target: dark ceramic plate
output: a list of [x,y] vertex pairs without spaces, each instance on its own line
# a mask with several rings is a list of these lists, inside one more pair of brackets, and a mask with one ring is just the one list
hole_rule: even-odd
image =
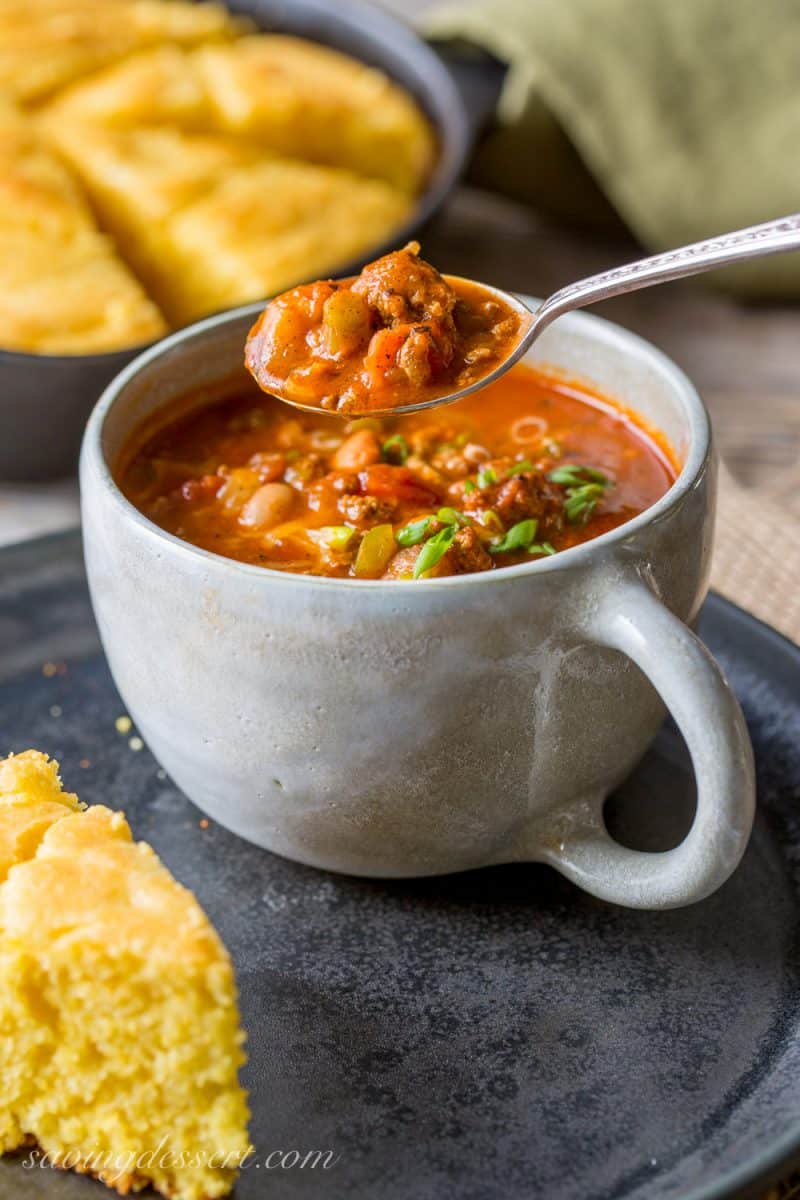
[[[230,948],[238,971],[250,1056],[245,1082],[251,1091],[256,1157],[236,1190],[241,1200],[529,1200],[702,1199],[749,1193],[788,1170],[800,1144],[800,1050],[798,920],[800,849],[800,650],[716,596],[704,608],[700,630],[729,673],[747,714],[759,767],[759,813],[752,842],[741,867],[717,895],[687,910],[653,914],[612,908],[582,894],[548,868],[534,865],[490,869],[437,880],[384,883],[332,876],[280,860],[213,825],[203,830],[200,814],[166,779],[146,750],[134,752],[114,728],[122,709],[100,650],[88,602],[77,535],[31,543],[0,553],[0,747],[3,753],[36,745],[61,759],[65,781],[87,800],[125,808],[136,833],[150,841],[179,878],[194,889]],[[660,846],[675,840],[692,813],[692,787],[682,743],[668,725],[631,780],[610,803],[609,821],[632,844]],[[24,1167],[13,1158],[0,1166],[1,1200],[87,1200],[102,1190],[87,1179]],[[333,1167],[264,1166],[270,1152],[329,1150],[338,1157]],[[61,673],[42,673],[46,662],[66,664]]]

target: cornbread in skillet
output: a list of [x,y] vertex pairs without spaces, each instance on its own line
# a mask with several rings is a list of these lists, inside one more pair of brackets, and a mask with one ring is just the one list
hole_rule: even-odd
[[[184,133],[169,127],[114,130],[65,123],[57,138],[58,147],[89,195],[105,227],[110,230],[137,274],[172,322],[179,323],[202,310],[192,303],[185,282],[178,276],[181,267],[172,249],[171,223],[176,215],[205,193],[211,195],[232,170],[258,159],[258,152],[227,139]],[[201,261],[205,263],[205,254],[197,248]]]
[[0,241],[7,260],[0,274],[0,348],[48,353],[93,353],[153,340],[167,329],[339,268],[397,231],[409,216],[433,166],[436,144],[430,125],[412,97],[382,73],[342,54],[297,37],[252,32],[252,26],[217,4],[184,0],[0,0],[0,104],[18,103],[21,115],[72,179],[75,204],[90,215],[84,233],[61,246],[53,235],[33,233],[26,242]]
[[[218,187],[175,216],[170,228],[173,261],[181,266],[179,308],[185,320],[282,290],[288,283],[306,274],[310,263],[319,263],[322,275],[361,253],[401,221],[408,211],[406,197],[379,180],[364,179],[348,171],[285,160],[268,160],[248,169],[233,172],[221,181]],[[201,260],[197,248],[206,247],[207,255]]]
[[182,45],[195,45],[206,40],[230,37],[242,30],[244,24],[233,19],[222,5],[175,0],[29,0],[0,0],[0,90],[27,104],[38,103],[63,86],[129,54],[155,44],[170,42]]
[[165,45],[136,54],[65,89],[38,111],[42,126],[58,140],[59,134],[72,127],[89,124],[110,130],[127,129],[168,124],[189,132],[213,132],[212,110],[202,74],[196,68],[193,56],[176,46]]
[[77,798],[61,791],[57,764],[36,751],[0,761],[0,1042],[0,1150],[9,1151],[33,1139],[50,1160],[95,1175],[122,1193],[150,1184],[173,1200],[210,1200],[230,1192],[237,1167],[248,1151],[246,1102],[236,1076],[243,1057],[233,973],[227,952],[191,893],[175,881],[147,844],[134,842],[124,816],[99,805],[81,810]]
[[358,254],[403,220],[409,209],[409,197],[381,180],[369,179],[345,170],[276,158],[236,139],[180,132],[176,128],[108,129],[66,121],[54,138],[115,238],[170,321],[181,324],[213,311],[279,291],[305,274],[313,263],[323,272]]
[[331,49],[298,38],[274,34],[241,38],[230,45],[203,47],[192,57],[201,65],[218,128],[253,139],[275,152],[319,163],[343,167],[363,175],[383,179],[404,192],[413,193],[420,188],[433,163],[434,146],[431,128],[410,96],[381,73]]
[[381,73],[331,49],[290,36],[271,34],[239,38],[231,42],[205,45],[189,52],[178,48],[162,48],[137,54],[64,91],[53,101],[45,115],[53,128],[81,120],[115,126],[169,122],[184,128],[231,134],[281,156],[352,170],[356,174],[382,179],[405,193],[414,193],[421,187],[433,163],[434,143],[430,126],[410,96]]
[[56,353],[100,351],[152,340],[166,331],[165,321],[127,265],[119,258],[110,239],[100,231],[76,180],[37,136],[28,120],[9,104],[0,102],[0,273],[0,345],[22,351]]

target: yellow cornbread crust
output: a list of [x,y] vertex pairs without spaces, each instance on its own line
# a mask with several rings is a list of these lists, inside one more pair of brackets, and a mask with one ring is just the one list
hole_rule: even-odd
[[111,239],[101,233],[77,180],[42,140],[28,119],[0,97],[0,327],[3,345],[19,350],[50,353],[97,352],[154,340],[168,329],[158,309],[117,253]]
[[[278,292],[299,281],[332,272],[390,238],[406,223],[435,163],[437,138],[416,100],[381,71],[325,46],[294,36],[254,30],[219,3],[162,0],[0,0],[0,143],[5,142],[7,167],[0,190],[0,348],[42,354],[98,353],[141,345],[202,316]],[[2,127],[13,115],[19,126],[13,151]]]
[[0,761],[0,1045],[0,1152],[35,1142],[50,1163],[93,1175],[122,1194],[149,1185],[175,1200],[213,1200],[228,1193],[250,1148],[246,1128],[249,1113],[237,1073],[244,1059],[233,970],[227,951],[191,892],[175,881],[147,844],[134,842],[125,816],[100,805],[87,808],[61,788],[57,764],[39,752],[31,751]]

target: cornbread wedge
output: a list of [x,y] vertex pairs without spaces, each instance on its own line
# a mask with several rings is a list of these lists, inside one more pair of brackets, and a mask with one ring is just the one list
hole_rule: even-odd
[[109,240],[99,233],[89,231],[64,242],[3,230],[0,216],[0,347],[32,353],[69,355],[106,352],[155,340],[168,328],[160,312],[115,253]]
[[[233,170],[258,160],[259,152],[230,140],[182,133],[172,128],[109,130],[92,126],[76,126],[67,121],[57,136],[57,146],[85,187],[106,229],[110,231],[125,257],[173,324],[205,311],[200,303],[191,306],[182,301],[186,285],[177,275],[181,268],[172,248],[171,223],[177,213],[203,194],[214,194],[218,181]],[[208,252],[199,245],[195,251],[203,262]]]
[[49,762],[45,756],[32,751],[0,760],[0,885],[5,880],[11,867],[32,858],[49,827],[72,812],[78,812],[84,807],[75,795],[62,790],[58,779],[57,764]]
[[246,1101],[236,1076],[243,1057],[232,968],[226,950],[191,893],[176,882],[147,845],[133,842],[125,817],[100,805],[81,810],[77,798],[61,791],[57,764],[36,751],[0,761],[0,933],[0,1150],[8,1151],[33,1138],[51,1161],[92,1174],[124,1194],[149,1184],[174,1200],[210,1200],[230,1192],[238,1166],[248,1152]]
[[0,174],[0,254],[13,261],[0,262],[0,348],[55,354],[83,354],[127,347],[153,340],[172,327],[337,269],[394,234],[409,215],[433,165],[436,147],[432,128],[413,98],[381,72],[326,47],[293,36],[252,32],[252,25],[210,0],[0,0],[0,103],[16,102],[40,140],[36,158],[27,150],[24,174],[18,152],[5,153],[0,116],[0,162],[12,164]]
[[173,123],[183,129],[226,134],[241,138],[283,157],[349,169],[357,174],[383,180],[407,194],[419,190],[432,166],[435,144],[430,126],[412,98],[381,72],[328,48],[290,36],[265,34],[205,45],[197,49],[161,48],[137,54],[65,90],[47,108],[45,115],[52,128],[89,120],[109,126]]
[[38,103],[62,87],[136,51],[164,42],[193,46],[207,40],[234,37],[244,25],[232,18],[222,5],[174,0],[29,0],[0,0],[0,90],[26,104]]
[[[408,197],[379,180],[369,180],[348,171],[277,159],[231,173],[214,191],[197,199],[174,217],[170,227],[171,252],[177,269],[171,299],[183,320],[279,292],[299,279],[331,273],[400,226],[412,206]],[[200,260],[200,246],[206,256]]]
[[0,106],[0,160],[5,168],[0,173],[0,345],[12,349],[42,353],[80,353],[109,350],[153,340],[167,330],[163,317],[115,251],[111,242],[97,228],[92,213],[76,181],[50,151],[41,144],[28,121],[8,105]]
[[274,158],[235,139],[185,134],[169,127],[135,130],[109,130],[65,122],[56,135],[59,147],[83,183],[103,221],[172,323],[184,323],[225,307],[263,297],[303,278],[331,271],[399,226],[409,211],[412,199],[382,181],[366,179],[348,171]]
[[215,133],[214,115],[203,77],[192,55],[175,45],[164,45],[133,55],[65,89],[38,111],[41,127],[57,140],[61,132],[89,123],[111,131],[170,124],[185,132]]
[[251,139],[281,155],[344,168],[365,176],[382,179],[408,194],[418,190],[431,168],[434,155],[434,140],[430,126],[410,96],[380,72],[331,49],[298,38],[274,34],[241,38],[229,46],[203,47],[193,56],[202,69],[218,128]]
[[0,98],[0,163],[4,164],[0,176],[0,227],[19,233],[23,231],[48,237],[59,235],[66,238],[95,229],[95,221],[78,183],[37,135],[33,124],[12,104]]

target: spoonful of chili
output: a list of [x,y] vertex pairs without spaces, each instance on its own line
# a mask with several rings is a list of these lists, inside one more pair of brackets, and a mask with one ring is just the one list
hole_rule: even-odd
[[800,248],[800,213],[648,257],[567,285],[531,311],[518,298],[499,289],[456,276],[444,276],[420,257],[416,241],[367,265],[358,277],[318,282],[294,288],[270,301],[249,333],[245,351],[245,364],[261,388],[300,409],[346,414],[400,414],[453,402],[491,383],[518,361],[553,320],[564,313],[625,293],[751,258]]

